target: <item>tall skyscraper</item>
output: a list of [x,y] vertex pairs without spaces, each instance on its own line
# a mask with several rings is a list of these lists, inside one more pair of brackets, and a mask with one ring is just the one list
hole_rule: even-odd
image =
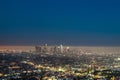
[[48,51],[48,45],[46,43],[44,46],[44,49],[43,49],[46,54]]
[[60,45],[60,53],[63,53],[63,45]]
[[58,47],[56,45],[54,48],[54,53],[57,53],[58,51]]
[[37,53],[42,53],[42,47],[40,46],[35,46],[35,49]]

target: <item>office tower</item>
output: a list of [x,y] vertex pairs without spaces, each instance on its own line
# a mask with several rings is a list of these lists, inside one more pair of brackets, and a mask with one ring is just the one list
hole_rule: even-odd
[[45,44],[43,50],[43,52],[47,53],[49,50],[48,51],[48,46],[49,45]]
[[60,45],[60,53],[63,53],[63,45]]
[[56,46],[54,46],[54,51],[52,52],[57,53],[58,51],[58,47]]
[[42,53],[42,47],[40,46],[35,46],[35,51],[38,53]]
[[66,52],[68,53],[70,51],[70,47],[66,47]]

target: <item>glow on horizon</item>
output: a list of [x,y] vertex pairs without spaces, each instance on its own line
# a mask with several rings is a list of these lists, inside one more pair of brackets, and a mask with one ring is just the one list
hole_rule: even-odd
[[34,46],[0,46],[0,50],[34,50]]

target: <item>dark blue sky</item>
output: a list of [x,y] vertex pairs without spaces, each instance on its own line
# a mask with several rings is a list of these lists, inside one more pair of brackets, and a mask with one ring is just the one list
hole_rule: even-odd
[[78,45],[83,46],[81,45],[88,46],[120,46],[120,0],[0,0],[0,45],[37,45],[47,43],[51,45],[59,44],[70,45]]

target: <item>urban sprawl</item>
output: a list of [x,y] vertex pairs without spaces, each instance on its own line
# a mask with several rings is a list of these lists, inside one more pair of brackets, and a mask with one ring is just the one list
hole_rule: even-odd
[[49,46],[46,44],[42,46],[36,46],[35,45],[34,50],[19,51],[15,50],[0,50],[0,80],[120,80],[120,48],[116,47],[117,48],[112,47],[108,48],[104,48],[104,46],[102,49],[98,47],[96,51],[96,48],[84,48],[69,46],[62,46],[64,45],[56,46]]

